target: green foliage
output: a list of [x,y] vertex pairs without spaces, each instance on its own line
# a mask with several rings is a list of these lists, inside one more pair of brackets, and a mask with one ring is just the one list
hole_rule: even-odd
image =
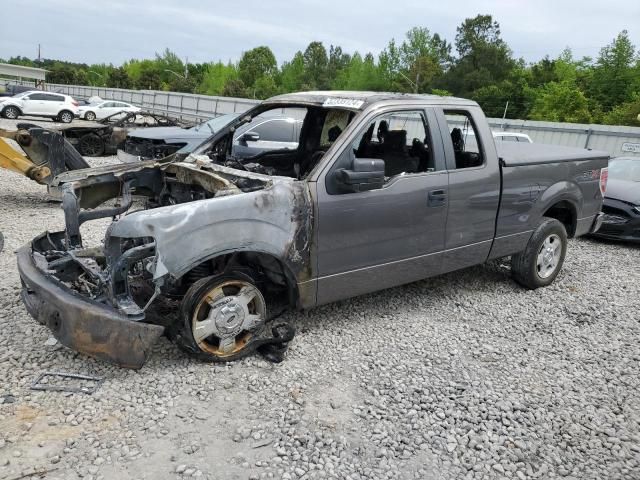
[[277,63],[274,55],[269,47],[261,46],[248,51],[243,54],[238,66],[239,79],[247,86],[253,86],[255,82],[264,77],[272,77],[276,74],[277,68]]
[[585,123],[591,122],[591,115],[588,108],[588,101],[583,92],[569,81],[563,81],[561,82],[551,82],[543,86],[538,93],[532,109],[530,113],[530,118],[534,120],[542,120],[560,122]]
[[328,50],[320,41],[313,41],[279,66],[269,46],[259,46],[245,52],[237,63],[216,61],[191,64],[167,48],[152,59],[132,59],[119,66],[107,64],[87,64],[45,59],[38,62],[21,56],[9,58],[8,63],[47,68],[47,82],[127,88],[161,90],[263,99],[277,94],[296,91],[330,89],[412,92],[465,97],[476,100],[489,116],[554,121],[583,122],[600,122],[608,124],[640,125],[640,59],[627,31],[622,31],[607,45],[603,47],[595,60],[588,58],[576,59],[568,48],[556,58],[545,57],[528,65],[516,58],[501,36],[500,26],[491,15],[477,15],[462,22],[457,29],[454,44],[423,27],[410,28],[401,40],[391,39],[379,55],[344,52],[340,46],[330,45]]
[[216,63],[209,63],[202,75],[202,79],[201,82],[197,88],[197,93],[212,95],[222,95],[227,84],[232,80],[236,80],[239,78],[238,74],[238,70],[236,66],[230,63],[225,65],[220,61]]

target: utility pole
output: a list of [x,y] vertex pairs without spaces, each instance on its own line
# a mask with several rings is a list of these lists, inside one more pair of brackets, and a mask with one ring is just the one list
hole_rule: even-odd
[[504,111],[502,119],[505,119],[506,117],[507,112],[509,104],[509,101],[507,100]]
[[186,57],[185,60],[185,65],[184,76],[186,80],[188,77],[188,57]]
[[38,47],[38,57],[37,61],[39,65],[41,62],[41,45],[39,42]]

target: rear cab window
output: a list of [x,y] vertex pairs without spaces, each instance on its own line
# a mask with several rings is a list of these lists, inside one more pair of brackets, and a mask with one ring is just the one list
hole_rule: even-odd
[[444,113],[448,128],[449,136],[444,135],[443,141],[451,143],[455,158],[455,170],[478,167],[485,165],[485,160],[481,143],[481,139],[470,112],[463,110],[444,110]]

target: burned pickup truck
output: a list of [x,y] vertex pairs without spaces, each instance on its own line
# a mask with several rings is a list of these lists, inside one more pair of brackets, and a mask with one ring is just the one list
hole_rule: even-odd
[[[570,238],[598,231],[608,158],[606,153],[533,144],[503,144],[498,152],[482,110],[471,100],[431,96],[353,92],[310,92],[272,97],[221,128],[187,157],[175,155],[156,161],[68,172],[55,179],[63,194],[66,230],[41,234],[17,253],[24,303],[33,317],[48,326],[62,345],[134,369],[143,365],[156,339],[164,332],[189,354],[209,361],[229,361],[253,352],[262,345],[283,340],[284,335],[273,326],[278,313],[287,308],[304,309],[510,256],[514,279],[529,290],[550,285],[561,270]],[[296,148],[266,151],[246,159],[232,155],[233,134],[245,124],[275,112],[303,119]],[[114,217],[101,245],[84,245],[80,227],[87,221]],[[152,314],[162,304],[164,314]]]

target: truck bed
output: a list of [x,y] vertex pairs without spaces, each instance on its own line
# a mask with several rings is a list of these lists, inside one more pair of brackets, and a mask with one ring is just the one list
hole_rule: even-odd
[[608,159],[610,155],[606,152],[579,148],[531,143],[502,142],[496,142],[496,148],[500,159],[503,166],[510,167],[576,161],[604,159]]

